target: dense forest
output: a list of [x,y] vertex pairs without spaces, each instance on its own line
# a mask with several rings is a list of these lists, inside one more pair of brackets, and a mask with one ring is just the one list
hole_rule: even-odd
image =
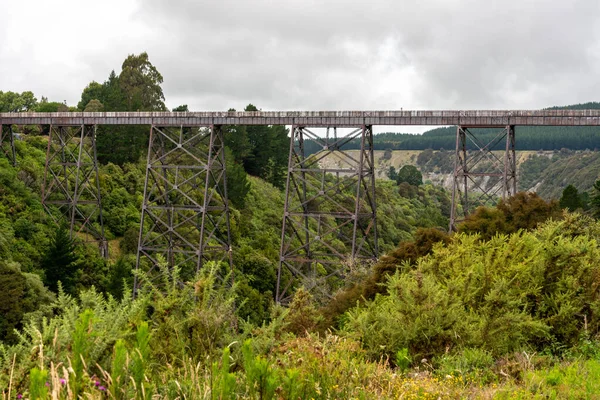
[[[600,221],[600,183],[592,185],[585,208],[563,193],[560,202],[545,200],[533,193],[521,193],[492,207],[482,207],[460,224],[457,232],[447,233],[451,193],[424,181],[417,167],[396,171],[393,180],[377,180],[379,261],[351,266],[342,284],[325,296],[316,296],[298,284],[291,302],[284,307],[273,302],[279,253],[289,138],[285,126],[226,127],[228,188],[231,198],[234,284],[225,284],[218,264],[210,261],[194,276],[183,276],[181,270],[160,264],[157,276],[134,271],[142,201],[148,129],[127,127],[101,128],[98,132],[99,179],[110,259],[101,258],[98,248],[56,223],[43,209],[41,197],[48,133],[36,127],[17,127],[16,166],[0,151],[0,391],[4,399],[255,398],[259,399],[402,398],[590,398],[600,391]],[[127,57],[119,74],[111,72],[104,83],[91,82],[83,91],[77,107],[37,98],[31,93],[0,92],[0,111],[108,110],[165,110],[162,79],[146,53]],[[422,169],[446,164],[433,151],[416,162]],[[136,298],[131,295],[134,273],[143,285]],[[554,168],[543,159],[532,158],[538,169]],[[568,160],[566,150],[550,161]]]

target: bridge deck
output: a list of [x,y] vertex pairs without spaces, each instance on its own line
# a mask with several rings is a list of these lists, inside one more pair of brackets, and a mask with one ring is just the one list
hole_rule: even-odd
[[523,126],[600,126],[600,110],[471,110],[463,111],[453,110],[440,111],[265,111],[243,112],[74,112],[48,113],[0,113],[0,124],[36,125],[40,124],[69,125],[93,124],[108,125],[208,126],[213,125],[281,125],[326,126],[396,125],[459,125],[475,127],[516,125]]

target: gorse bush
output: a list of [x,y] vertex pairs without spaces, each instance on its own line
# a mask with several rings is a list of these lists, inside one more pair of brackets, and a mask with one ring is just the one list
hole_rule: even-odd
[[[484,242],[479,236],[456,235],[447,246],[436,246],[430,255],[420,259],[415,269],[399,271],[388,280],[387,295],[378,295],[373,301],[348,312],[344,329],[347,335],[359,339],[371,357],[378,358],[383,354],[391,356],[404,347],[419,358],[442,354],[449,349],[477,346],[497,356],[523,349],[563,349],[576,345],[584,328],[594,337],[600,330],[600,254],[595,237],[599,224],[587,218],[575,216],[559,222],[550,222],[531,232],[519,232],[509,236],[500,235]],[[584,229],[588,235],[579,235]]]
[[335,294],[331,301],[322,309],[326,323],[330,326],[338,322],[343,313],[355,306],[359,302],[372,299],[378,294],[386,293],[387,289],[386,283],[389,277],[399,270],[409,270],[419,258],[429,254],[437,243],[447,243],[451,240],[449,235],[436,228],[420,228],[415,232],[413,240],[401,242],[396,249],[381,257],[371,270],[366,278]]

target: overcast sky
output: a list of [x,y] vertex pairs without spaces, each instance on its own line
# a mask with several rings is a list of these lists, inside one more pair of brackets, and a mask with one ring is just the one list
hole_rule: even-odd
[[146,51],[164,78],[163,88],[168,108],[187,103],[191,111],[241,109],[250,102],[264,110],[313,110],[468,109],[481,108],[504,109],[535,108],[600,100],[600,0],[419,0],[195,0],[106,0],[93,2],[80,0],[0,0],[0,91],[33,91],[37,96],[76,105],[85,86],[92,81],[103,82],[113,68],[118,75],[126,55]]

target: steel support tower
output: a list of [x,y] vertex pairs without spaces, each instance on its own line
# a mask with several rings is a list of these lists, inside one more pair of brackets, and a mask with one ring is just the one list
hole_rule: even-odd
[[16,166],[16,155],[14,141],[14,136],[13,129],[11,124],[7,125],[0,125],[0,149],[7,157],[11,162],[13,166]]
[[[192,277],[203,265],[205,261],[211,260],[223,263],[231,270],[232,260],[229,209],[225,168],[225,150],[221,125],[168,127],[153,125],[150,130],[149,143],[139,237],[136,268],[142,268],[150,275],[159,263],[165,263],[170,268],[179,267],[186,278]],[[139,287],[136,276],[134,291]]]
[[[373,141],[372,126],[364,125],[354,128],[349,133],[338,135],[337,127],[327,127],[324,137],[301,125],[294,125],[291,131],[289,158],[276,293],[276,302],[283,303],[289,301],[294,282],[298,281],[310,290],[319,290],[323,293],[330,293],[331,279],[342,277],[356,262],[376,259],[378,254],[377,241]],[[305,149],[305,142],[308,138],[323,147],[318,154],[308,155]],[[361,146],[359,151],[343,152],[341,147],[353,140],[360,140]]]
[[[515,129],[513,125],[476,127],[480,128],[493,128],[495,131],[490,140],[482,141],[482,135],[466,126],[458,125],[456,136],[455,163],[453,177],[453,186],[450,221],[450,231],[456,230],[457,225],[479,206],[486,204],[494,203],[499,197],[505,199],[516,194],[517,186],[515,147]],[[501,145],[504,140],[505,143],[502,150],[495,150]]]
[[82,125],[73,126],[53,125],[49,126],[49,134],[44,179],[42,190],[42,202],[46,210],[54,219],[57,224],[67,223],[72,238],[74,234],[86,241],[91,242],[97,242],[102,256],[108,258],[108,248],[104,233],[101,198],[96,150],[96,125]]

